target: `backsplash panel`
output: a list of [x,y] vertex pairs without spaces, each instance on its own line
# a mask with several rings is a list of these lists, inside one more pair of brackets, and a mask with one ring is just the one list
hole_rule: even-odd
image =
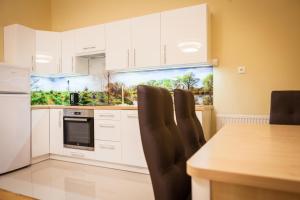
[[[69,105],[69,92],[80,92],[80,105],[98,105],[109,104],[116,105],[124,103],[131,105],[136,104],[137,99],[137,95],[136,91],[137,85],[143,84],[167,88],[171,93],[175,88],[187,89],[193,92],[195,96],[196,104],[201,105],[212,105],[213,99],[213,67],[201,67],[197,68],[164,69],[148,71],[126,72],[115,73],[111,74],[107,73],[100,76],[84,76],[52,78],[33,76],[31,78],[32,100],[32,105],[43,105],[48,104],[65,105]],[[124,99],[122,101],[122,91]]]

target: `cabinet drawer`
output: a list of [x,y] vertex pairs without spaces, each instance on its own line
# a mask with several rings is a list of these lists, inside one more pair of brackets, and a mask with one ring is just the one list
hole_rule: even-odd
[[113,162],[121,162],[121,143],[119,142],[115,142],[103,141],[95,140],[95,145],[96,159],[100,161]]
[[101,140],[112,141],[120,141],[121,130],[120,128],[121,126],[119,121],[105,120],[95,120],[95,139]]
[[98,119],[103,120],[101,119],[106,120],[114,120],[119,121],[121,117],[120,118],[121,114],[120,110],[96,110],[94,114],[94,118],[97,120]]

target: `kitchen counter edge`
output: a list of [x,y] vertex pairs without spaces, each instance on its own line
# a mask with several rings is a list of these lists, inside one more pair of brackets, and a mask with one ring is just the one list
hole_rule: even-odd
[[[32,110],[45,109],[79,109],[98,110],[137,110],[137,106],[123,106],[119,105],[115,106],[71,106],[53,105],[32,105],[31,108]],[[213,106],[209,105],[205,106],[196,106],[196,111],[201,111],[212,110],[213,108]]]

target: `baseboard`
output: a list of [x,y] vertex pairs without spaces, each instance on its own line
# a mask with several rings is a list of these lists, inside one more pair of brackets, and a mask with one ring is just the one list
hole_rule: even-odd
[[125,165],[121,164],[112,163],[104,162],[93,160],[84,159],[80,158],[76,158],[65,156],[54,154],[50,154],[50,159],[64,161],[76,163],[89,165],[103,167],[107,168],[120,170],[139,173],[145,174],[149,174],[149,172],[147,168],[138,167]]
[[35,164],[49,159],[50,158],[50,154],[46,154],[44,155],[40,155],[42,156],[35,157],[31,159],[31,164]]

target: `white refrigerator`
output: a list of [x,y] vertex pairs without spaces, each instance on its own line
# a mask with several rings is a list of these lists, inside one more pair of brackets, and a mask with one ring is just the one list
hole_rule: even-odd
[[30,73],[28,69],[20,68],[6,64],[0,64],[0,174],[5,173],[30,165],[31,159],[31,124],[30,101]]

